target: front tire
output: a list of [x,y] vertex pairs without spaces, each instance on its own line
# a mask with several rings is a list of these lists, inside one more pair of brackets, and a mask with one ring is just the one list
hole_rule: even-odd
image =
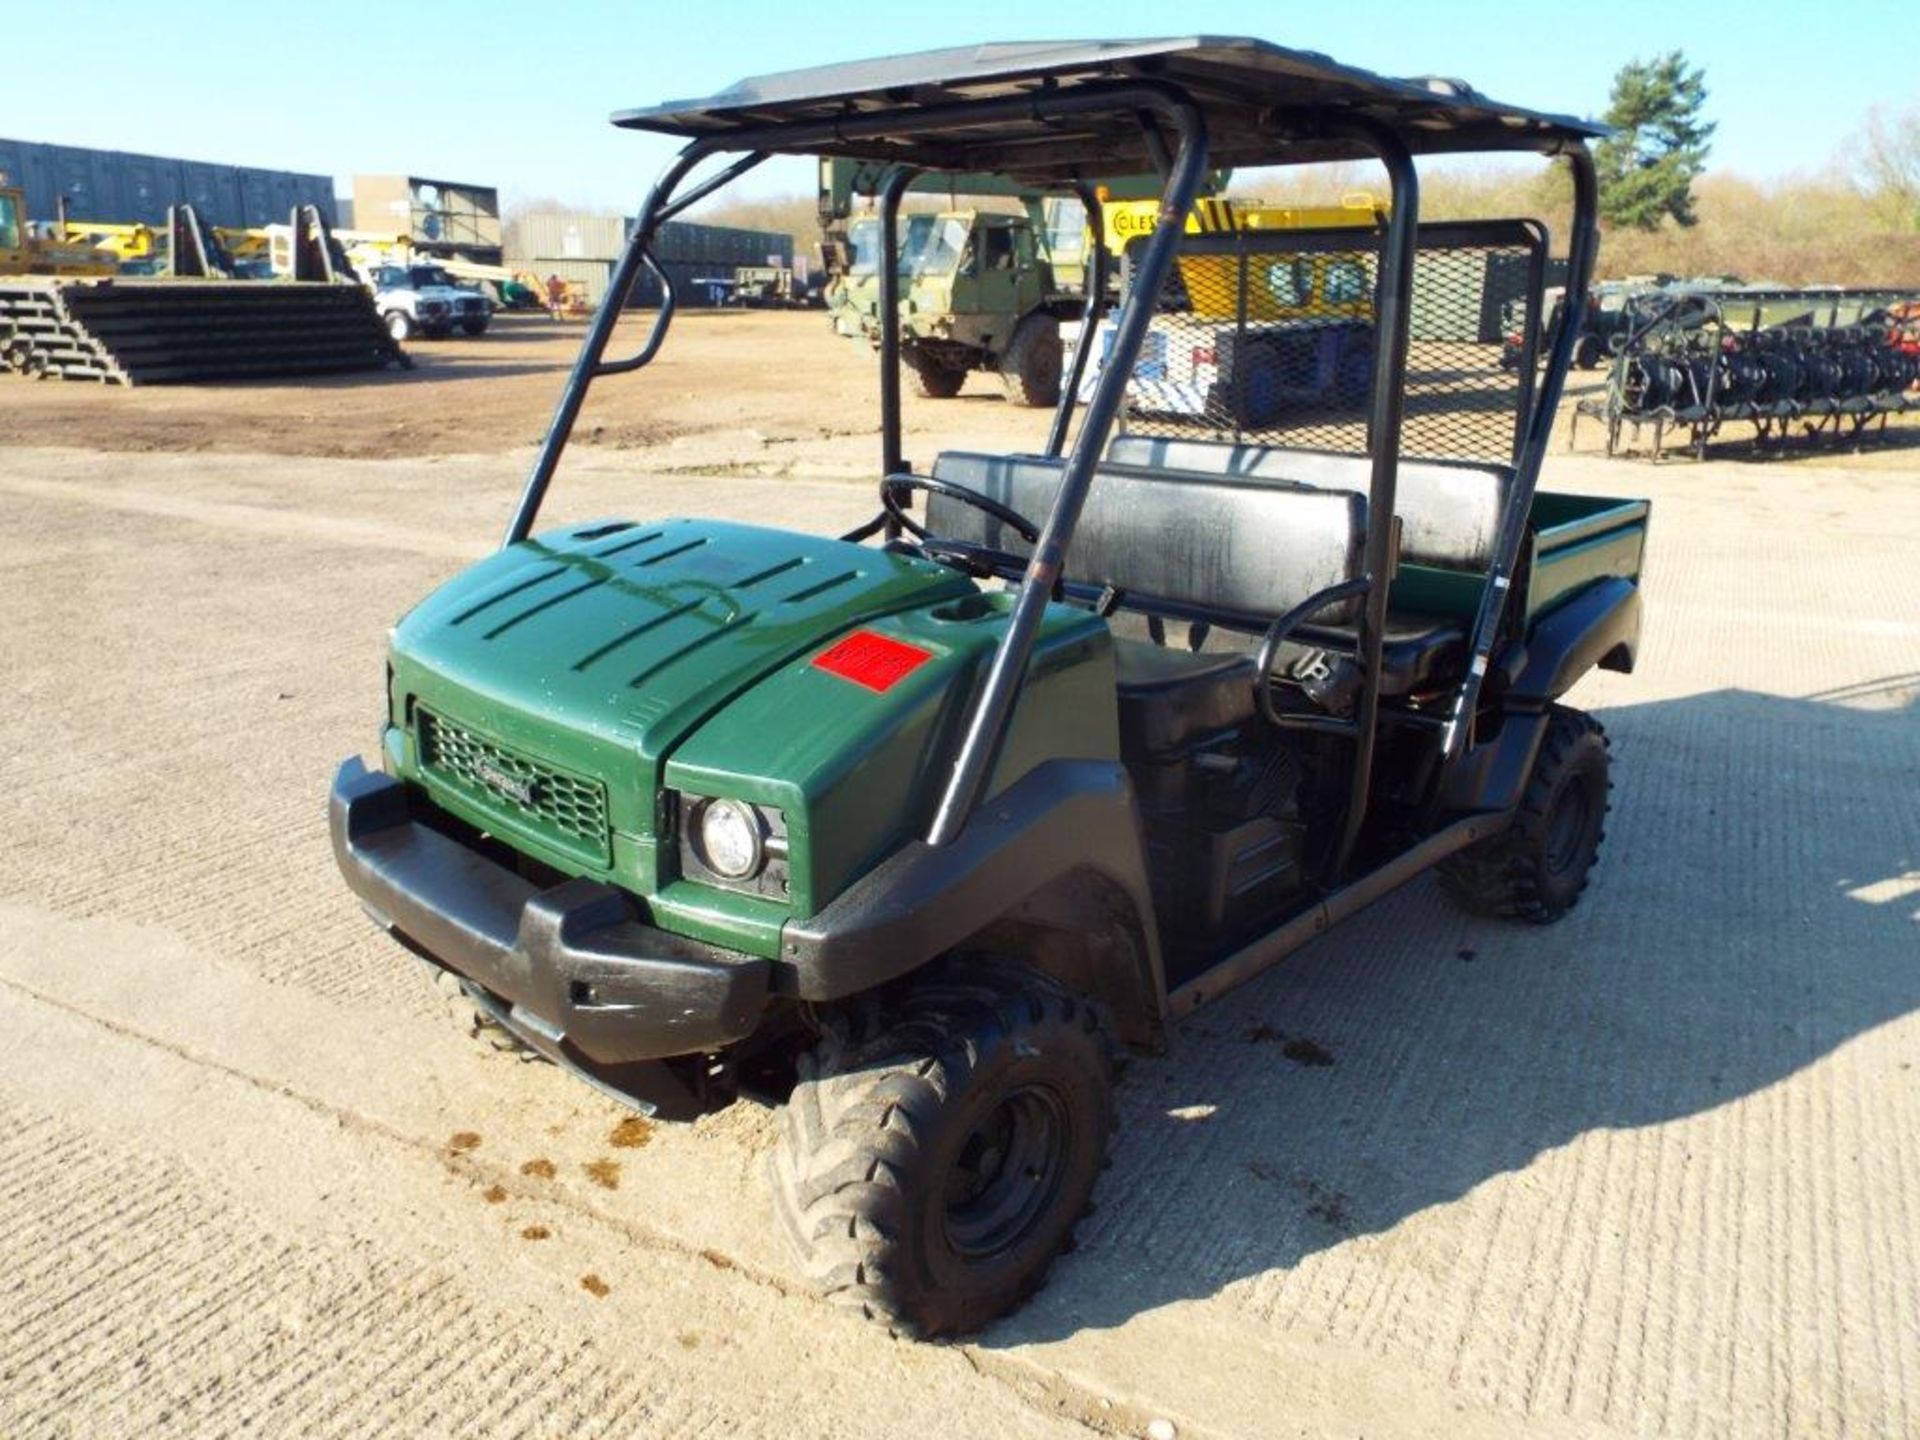
[[885,1006],[846,1020],[800,1061],[800,1079],[783,1113],[773,1168],[776,1207],[812,1282],[830,1300],[918,1338],[971,1332],[1017,1307],[1037,1288],[1084,1210],[1104,1160],[1112,1125],[1112,1050],[1091,1008],[1071,991],[1032,971],[998,961],[948,963]]
[[385,317],[387,331],[394,341],[403,343],[412,338],[415,328],[412,318],[402,311],[392,311]]
[[1571,707],[1554,706],[1524,796],[1509,828],[1448,858],[1436,867],[1442,889],[1452,901],[1472,913],[1544,924],[1556,921],[1571,909],[1585,889],[1602,840],[1611,787],[1609,745],[1604,729],[1592,716]]
[[1064,352],[1057,318],[1049,314],[1035,313],[1020,321],[999,366],[1004,388],[1008,400],[1031,407],[1052,407],[1059,402]]

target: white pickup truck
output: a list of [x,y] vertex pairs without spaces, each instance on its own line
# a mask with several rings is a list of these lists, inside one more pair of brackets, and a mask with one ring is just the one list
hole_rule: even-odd
[[374,268],[370,280],[379,314],[395,341],[406,341],[417,334],[430,338],[445,338],[456,328],[471,336],[483,335],[491,319],[492,305],[478,290],[455,284],[446,271],[437,265],[417,263],[409,265],[384,265]]

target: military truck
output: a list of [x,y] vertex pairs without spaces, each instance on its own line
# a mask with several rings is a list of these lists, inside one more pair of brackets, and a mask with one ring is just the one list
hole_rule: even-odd
[[[1610,795],[1603,727],[1566,697],[1594,667],[1631,671],[1639,641],[1646,502],[1537,490],[1576,331],[1563,321],[1537,364],[1506,372],[1476,331],[1431,364],[1420,287],[1516,254],[1537,312],[1548,236],[1534,220],[1421,224],[1413,154],[1534,151],[1571,170],[1569,296],[1582,301],[1598,241],[1590,124],[1497,103],[1453,81],[1396,80],[1254,40],[1210,38],[985,45],[745,80],[711,97],[619,114],[617,124],[686,142],[643,205],[498,552],[444,583],[392,631],[376,768],[345,761],[330,793],[331,839],[345,881],[480,1036],[524,1047],[663,1117],[755,1098],[780,1108],[773,1195],[801,1269],[825,1296],[915,1336],[975,1330],[1033,1293],[1093,1196],[1114,1124],[1115,1058],[1166,1051],[1176,1024],[1431,869],[1448,897],[1478,914],[1543,924],[1569,913],[1593,876]],[[1044,444],[1014,456],[950,450],[915,468],[903,452],[904,295],[882,266],[877,514],[837,539],[726,519],[538,518],[591,384],[649,364],[673,324],[668,302],[635,353],[607,353],[628,296],[671,216],[772,156],[823,152],[915,170],[997,171],[1069,194],[1090,174],[1165,169],[1163,217],[1137,261],[1099,383],[1077,417],[1068,383]],[[1176,257],[1234,252],[1241,284],[1310,251],[1302,233],[1187,237],[1182,225],[1209,161],[1235,165],[1379,160],[1392,182],[1388,224],[1339,243],[1370,247],[1375,340],[1365,406],[1281,444],[1193,425],[1113,431]],[[880,253],[894,254],[904,177],[881,193]],[[972,227],[922,241],[964,258]]]
[[[1024,405],[1049,408],[1058,401],[1062,362],[1061,321],[1079,315],[1082,297],[1058,286],[1030,221],[1023,215],[963,209],[911,216],[898,262],[907,293],[901,312],[904,334],[901,354],[920,395],[946,399],[958,393],[970,371],[998,373],[1008,399]],[[834,303],[836,330],[858,334],[877,346],[879,339],[878,254],[875,222],[865,221],[852,226],[855,261]]]

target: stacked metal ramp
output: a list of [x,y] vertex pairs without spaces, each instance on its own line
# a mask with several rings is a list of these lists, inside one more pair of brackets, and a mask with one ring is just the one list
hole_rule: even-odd
[[380,321],[369,293],[357,284],[274,281],[0,278],[0,365],[23,374],[126,384],[211,382],[370,370],[411,363]]

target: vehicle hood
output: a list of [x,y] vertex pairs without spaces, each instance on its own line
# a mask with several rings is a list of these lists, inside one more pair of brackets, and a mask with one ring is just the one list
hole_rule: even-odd
[[431,300],[455,304],[464,300],[485,299],[476,292],[459,287],[434,285],[421,287],[411,286],[391,287],[379,293],[386,296],[411,296],[418,300]]
[[838,634],[872,619],[972,592],[971,582],[945,567],[836,540],[704,519],[650,523],[600,522],[549,532],[501,551],[452,579],[404,618],[392,638],[394,722],[411,726],[417,704],[545,763],[607,782],[612,827],[633,836],[654,833],[653,802],[665,758],[684,736],[756,681]]

